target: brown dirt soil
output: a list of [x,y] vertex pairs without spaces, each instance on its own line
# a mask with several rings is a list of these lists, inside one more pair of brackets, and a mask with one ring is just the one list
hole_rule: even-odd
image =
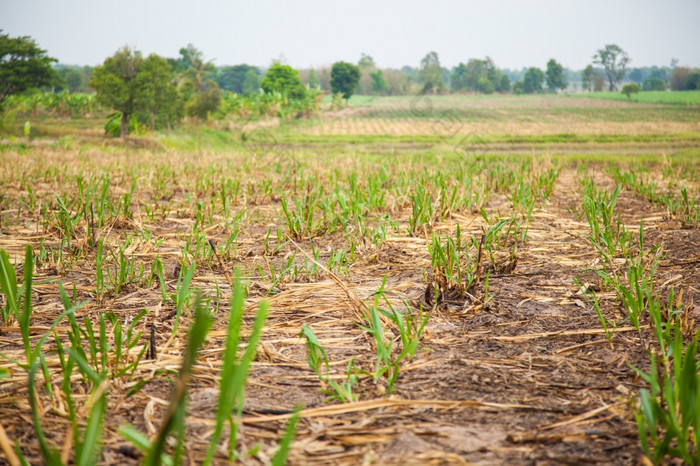
[[[576,170],[568,167],[561,172],[548,202],[532,216],[527,242],[518,249],[518,263],[513,273],[492,276],[489,290],[494,296],[486,305],[442,308],[432,314],[417,356],[402,367],[393,395],[384,394],[383,384],[361,379],[359,402],[346,404],[324,402],[319,380],[307,365],[304,341],[298,337],[303,323],[310,324],[327,350],[339,381],[350,358],[356,358],[361,367],[373,367],[373,345],[357,324],[357,305],[352,296],[364,299],[377,290],[386,274],[387,288],[416,306],[422,301],[426,286],[422,271],[430,266],[426,238],[389,238],[378,251],[367,246],[342,282],[351,290],[351,296],[327,275],[314,283],[284,283],[277,294],[268,297],[264,285],[252,282],[244,333],[249,331],[257,303],[266,298],[272,305],[262,342],[249,378],[239,442],[242,452],[261,444],[258,455],[240,458],[243,464],[267,463],[295,406],[305,406],[290,455],[290,464],[630,464],[641,454],[629,403],[630,395],[643,385],[629,365],[647,368],[647,357],[638,334],[623,323],[608,342],[593,309],[572,282],[574,276],[586,276],[586,268],[596,265],[597,255],[586,239],[589,229],[584,219],[576,219]],[[79,315],[93,317],[108,309],[123,317],[148,307],[157,332],[158,359],[141,361],[135,379],[148,381],[140,392],[128,398],[124,393],[137,382],[112,382],[105,434],[104,464],[136,464],[141,456],[116,431],[127,421],[150,435],[156,433],[170,396],[173,381],[156,371],[178,371],[183,345],[182,338],[171,340],[172,319],[156,285],[149,289],[130,288],[115,299],[91,303]],[[663,211],[625,191],[619,203],[631,228],[644,216],[649,244],[662,244],[666,252],[657,281],[686,288],[688,301],[698,293],[700,231],[681,229],[676,221],[665,219]],[[211,435],[216,401],[216,381],[226,329],[225,313],[220,311],[193,377],[189,398],[187,457],[197,464]],[[27,399],[26,376],[14,367],[12,377],[0,382],[0,422],[8,437],[22,446],[30,461],[40,462]],[[59,278],[56,268],[40,268],[36,281],[34,334],[39,335],[61,310],[55,283],[44,280]],[[178,232],[189,231],[193,218],[178,218],[174,211],[161,224],[149,226],[155,237],[167,238],[159,253],[166,263],[169,290],[174,291],[173,269],[179,255]],[[241,237],[239,255],[226,263],[251,271],[270,260],[260,248],[268,227],[252,226]],[[15,257],[21,254],[25,243],[38,244],[37,225],[30,222],[6,228],[0,238],[0,247]],[[63,445],[70,425],[46,397],[42,397],[44,430],[55,445]],[[68,290],[75,288],[78,299],[89,299],[94,277],[77,270],[61,277]],[[226,301],[230,294],[221,267],[199,268],[194,286],[210,286],[216,280]],[[0,351],[12,357],[21,355],[19,332],[15,326],[0,329]],[[459,222],[465,232],[479,234],[482,218],[475,214],[454,217],[439,227],[452,231]],[[608,317],[623,320],[614,306],[607,307]],[[338,237],[319,238],[323,251]],[[221,243],[227,239],[214,230],[209,238]],[[134,250],[145,256],[151,253],[139,245]],[[55,369],[56,354],[45,354]],[[278,255],[283,256],[296,250],[290,245]],[[130,228],[126,225],[112,225],[115,231]],[[59,326],[58,335],[65,335],[66,328]]]

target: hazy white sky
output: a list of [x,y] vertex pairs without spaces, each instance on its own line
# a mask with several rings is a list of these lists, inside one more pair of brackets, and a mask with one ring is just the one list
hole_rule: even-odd
[[438,52],[443,66],[451,67],[470,58],[489,56],[502,68],[545,67],[549,58],[554,58],[568,68],[581,69],[590,63],[593,53],[607,43],[616,43],[630,54],[630,66],[667,65],[676,57],[683,65],[700,66],[700,0],[543,0],[458,1],[436,0],[384,1],[380,0],[326,1],[307,0],[295,1],[267,0],[249,1],[197,0],[0,0],[0,28],[12,36],[29,35],[63,64],[97,65],[125,44],[147,53],[175,57],[182,46],[192,43],[217,65],[246,63],[265,67],[281,55],[289,65],[301,68],[331,64],[339,60],[357,62],[363,52],[373,56],[379,67],[418,66],[421,58],[430,51]]

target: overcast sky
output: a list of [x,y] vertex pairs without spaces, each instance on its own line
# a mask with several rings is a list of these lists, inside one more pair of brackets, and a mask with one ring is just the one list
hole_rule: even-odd
[[29,35],[63,64],[96,65],[126,44],[148,54],[153,52],[166,57],[176,57],[180,48],[191,42],[218,66],[244,63],[267,67],[273,59],[283,57],[286,63],[299,68],[327,65],[339,60],[357,62],[363,52],[371,55],[381,68],[398,68],[405,65],[416,66],[427,52],[437,51],[443,66],[452,67],[471,58],[490,56],[500,68],[545,67],[548,59],[553,58],[571,69],[582,69],[590,62],[593,54],[606,43],[616,43],[627,51],[632,61],[629,66],[668,65],[673,57],[683,65],[700,67],[700,0],[544,0],[459,1],[431,0],[384,1],[380,0],[324,1],[307,0],[297,1],[264,0],[234,1],[212,0],[0,0],[0,28],[12,36]]

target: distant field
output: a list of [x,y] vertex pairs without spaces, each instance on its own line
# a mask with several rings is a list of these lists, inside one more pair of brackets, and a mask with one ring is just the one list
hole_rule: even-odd
[[[594,99],[577,95],[488,95],[411,96],[379,97],[354,96],[347,107],[339,111],[327,113],[307,124],[304,133],[314,135],[388,135],[395,136],[426,135],[453,136],[471,134],[482,136],[504,135],[515,136],[534,136],[568,134],[581,135],[615,135],[638,136],[642,135],[692,133],[700,131],[700,120],[696,106],[664,105],[649,105],[630,102],[621,93],[622,99]],[[608,98],[618,93],[600,93]],[[657,93],[673,95],[682,93]]]
[[[668,104],[689,105],[700,106],[700,90],[695,91],[643,91],[632,96],[631,101],[635,102],[653,104]],[[628,101],[628,97],[620,92],[596,92],[592,93],[584,94],[586,97],[598,99],[621,101]]]

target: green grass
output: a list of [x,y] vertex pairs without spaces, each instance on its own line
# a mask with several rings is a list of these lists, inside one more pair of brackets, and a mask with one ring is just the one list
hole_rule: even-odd
[[[679,105],[700,105],[700,89],[693,91],[643,91],[630,97],[632,102],[652,104]],[[586,97],[600,99],[624,101],[628,101],[628,97],[620,92],[594,92],[585,94]]]

